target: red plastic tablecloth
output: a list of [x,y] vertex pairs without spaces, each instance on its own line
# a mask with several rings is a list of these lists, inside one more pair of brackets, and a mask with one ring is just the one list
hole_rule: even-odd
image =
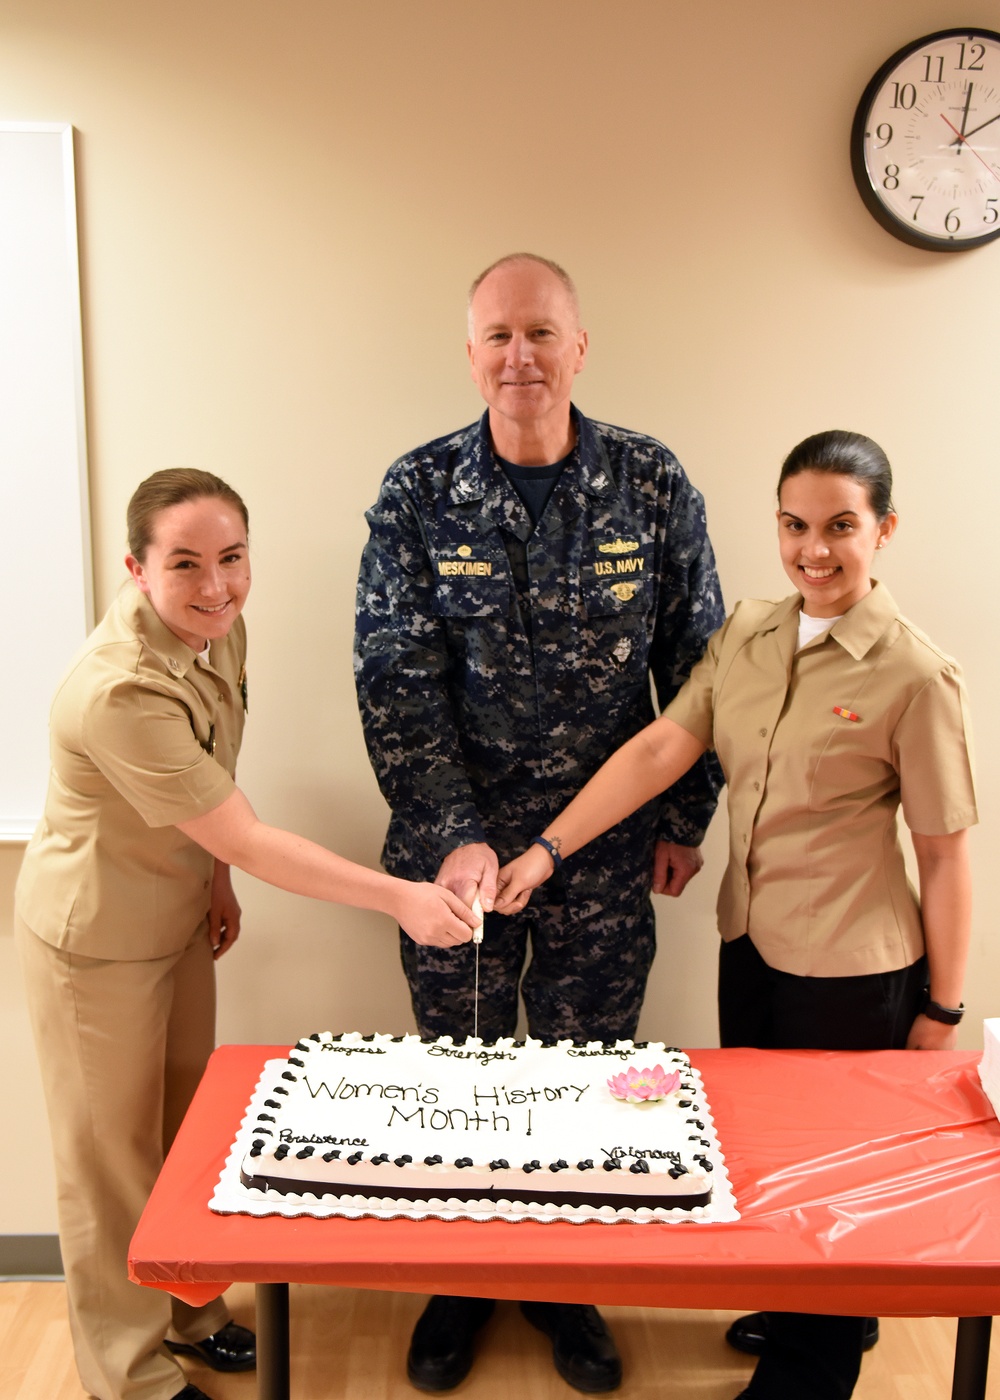
[[892,1052],[852,1053],[705,1050],[688,1052],[703,1077],[742,1219],[732,1224],[538,1224],[218,1216],[207,1205],[265,1059],[285,1056],[287,1047],[225,1046],[216,1051],[132,1240],[129,1275],[137,1282],[164,1289],[193,1303],[205,1302],[234,1281],[321,1283],[431,1293],[692,1308],[801,1310],[855,1314],[986,1316],[1000,1314],[1000,1127],[977,1078],[978,1055],[965,1052]]

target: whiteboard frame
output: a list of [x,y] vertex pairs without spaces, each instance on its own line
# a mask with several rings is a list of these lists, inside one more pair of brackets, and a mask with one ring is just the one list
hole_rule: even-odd
[[[57,590],[65,605],[64,630],[56,647],[45,653],[40,666],[29,657],[8,654],[14,674],[8,679],[5,703],[22,707],[14,714],[1,710],[3,745],[12,757],[0,764],[0,843],[23,843],[29,839],[41,814],[48,771],[48,713],[52,692],[75,647],[81,644],[94,625],[94,603],[79,256],[73,126],[68,123],[0,122],[0,139],[51,137],[58,143],[58,159],[54,161],[49,143],[39,143],[39,179],[55,165],[57,185],[49,187],[50,202],[59,207],[63,226],[58,266],[53,265],[45,295],[59,297],[59,323],[41,328],[33,322],[32,333],[49,335],[53,345],[52,362],[64,367],[57,381],[40,389],[73,422],[59,459],[60,482],[74,495],[78,507],[69,539],[50,541],[37,532],[38,568],[64,570]],[[3,769],[12,767],[14,745],[30,766],[30,777],[10,798],[3,790]],[[20,588],[3,602],[5,607],[19,609],[19,619],[32,604],[32,579],[20,579]],[[0,324],[0,347],[5,338],[8,353],[17,344],[24,327]],[[31,461],[4,463],[2,470],[18,474],[18,484],[24,483]],[[30,234],[30,199],[25,199],[25,221],[12,238]],[[14,268],[0,269],[0,278],[14,275]],[[44,640],[48,619],[37,622]],[[8,386],[6,393],[12,397],[16,387]]]

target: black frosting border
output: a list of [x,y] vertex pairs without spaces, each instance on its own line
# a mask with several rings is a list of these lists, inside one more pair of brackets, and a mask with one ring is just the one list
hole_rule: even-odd
[[519,1193],[510,1189],[477,1185],[469,1188],[447,1187],[446,1195],[435,1195],[425,1187],[421,1188],[394,1185],[378,1195],[370,1189],[362,1191],[345,1189],[345,1183],[317,1182],[263,1174],[251,1174],[241,1167],[240,1178],[245,1188],[263,1191],[273,1190],[283,1195],[309,1194],[351,1199],[360,1196],[373,1203],[384,1202],[389,1209],[394,1199],[428,1203],[452,1198],[459,1201],[520,1202],[523,1195],[527,1210],[533,1205],[554,1205],[570,1209],[610,1206],[617,1210],[647,1208],[691,1210],[711,1204],[712,1190],[684,1195],[626,1195],[592,1190],[577,1192],[559,1189],[554,1182],[549,1189],[539,1189],[545,1180],[533,1176],[530,1191]]

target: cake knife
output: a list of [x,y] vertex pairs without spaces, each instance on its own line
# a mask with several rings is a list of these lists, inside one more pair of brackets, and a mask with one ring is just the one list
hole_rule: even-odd
[[473,929],[472,939],[475,949],[475,976],[474,999],[474,1038],[478,1038],[478,1007],[479,985],[479,956],[484,930],[484,916],[478,890],[471,907],[474,914],[478,920],[478,925]]

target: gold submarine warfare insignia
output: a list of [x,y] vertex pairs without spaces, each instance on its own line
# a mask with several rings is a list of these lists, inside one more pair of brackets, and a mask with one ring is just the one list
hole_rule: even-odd
[[640,548],[638,541],[626,541],[618,537],[611,543],[600,544],[598,547],[598,553],[618,555],[634,552]]
[[610,585],[610,590],[619,600],[623,602],[631,600],[635,595],[637,591],[637,584],[621,582]]

